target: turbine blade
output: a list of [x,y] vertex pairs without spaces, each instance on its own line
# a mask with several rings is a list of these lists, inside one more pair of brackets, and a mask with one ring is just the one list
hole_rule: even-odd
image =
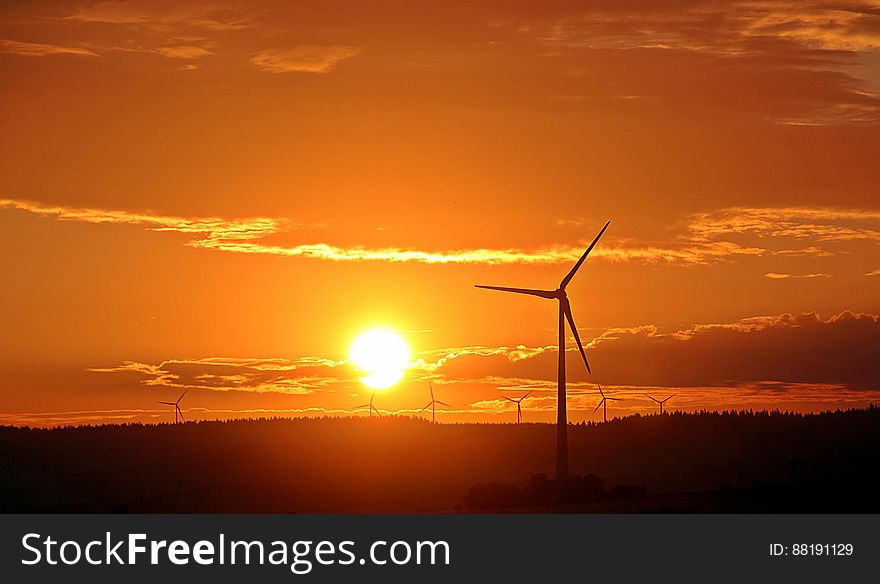
[[556,297],[553,291],[533,289],[506,287],[493,286],[479,285],[475,285],[475,287],[485,289],[493,290],[516,293],[531,295],[549,299],[554,299]]
[[605,395],[601,387],[601,385],[597,384],[599,391],[603,398],[605,397]]
[[605,401],[605,398],[603,398],[596,407],[593,411],[593,414],[595,414],[598,409],[602,406]]
[[623,401],[623,398],[608,397],[604,398],[611,401]]
[[642,394],[644,395],[656,403],[661,403],[660,401],[647,394]]
[[185,419],[183,415],[182,411],[178,406],[177,411],[179,413],[181,420],[183,420],[185,423]]
[[179,403],[188,392],[188,389],[186,389],[183,393],[178,399],[176,403]]
[[430,393],[432,401],[434,400],[433,387],[432,383],[430,381],[429,383]]
[[520,400],[520,401],[524,399],[530,394],[531,394],[533,390],[531,390],[524,395],[519,398]]
[[517,403],[517,400],[515,400],[506,396],[500,396],[504,399],[511,402],[516,403]]
[[569,325],[577,344],[580,353],[587,369],[588,373],[591,373],[591,370],[575,324],[569,303],[565,301],[565,306],[564,311],[568,321]]
[[170,402],[160,401],[161,402],[157,402],[157,403],[165,405],[178,405],[174,402]]
[[429,407],[431,406],[433,402],[430,402],[420,410],[419,411],[418,413],[422,413],[424,411]]
[[668,397],[661,401],[665,402],[664,403],[669,400],[676,396],[675,395],[674,393],[673,395]]
[[586,258],[592,250],[607,228],[610,224],[610,221],[608,221],[581,257],[562,281],[559,287],[563,289],[567,286]]
[[439,404],[448,407],[453,407],[448,404],[444,402],[440,401],[436,401],[436,404]]

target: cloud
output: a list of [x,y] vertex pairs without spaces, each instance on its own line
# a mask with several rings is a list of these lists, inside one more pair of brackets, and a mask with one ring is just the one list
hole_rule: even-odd
[[[680,330],[664,331],[654,325],[609,329],[592,339],[585,338],[588,357],[595,373],[588,377],[574,349],[568,349],[569,377],[572,387],[590,387],[595,381],[609,386],[708,387],[756,386],[775,390],[786,384],[834,385],[855,390],[880,390],[880,361],[876,349],[880,344],[880,315],[845,312],[824,319],[815,313],[761,316],[728,323],[699,324]],[[440,380],[485,380],[516,387],[553,390],[557,353],[555,346],[541,347],[479,347],[451,350],[427,359],[424,369]]]
[[782,273],[769,272],[765,274],[765,277],[771,279],[800,279],[825,278],[832,277],[828,274],[822,273],[816,273],[797,275]]
[[691,215],[687,229],[695,240],[711,240],[725,234],[738,234],[751,233],[764,237],[814,238],[819,241],[865,240],[880,241],[880,211],[868,210],[849,210],[829,208],[791,207],[735,207]]
[[845,2],[768,1],[741,3],[745,10],[739,17],[734,16],[733,22],[739,22],[745,35],[762,37],[771,36],[795,41],[806,46],[835,51],[850,51],[865,52],[880,48],[880,17],[877,3],[869,0],[849,0]]
[[218,32],[233,31],[249,27],[251,23],[239,11],[221,3],[199,2],[141,1],[125,0],[99,2],[91,6],[82,6],[63,19],[70,21],[144,27],[159,30],[167,30],[185,27]]
[[880,123],[880,96],[872,93],[862,92],[853,95],[865,95],[867,103],[850,103],[834,104],[789,117],[783,116],[778,119],[779,123],[788,125],[811,126],[821,126],[848,123]]
[[210,247],[213,242],[223,241],[227,242],[255,239],[277,233],[290,227],[288,220],[261,218],[229,220],[214,217],[200,218],[189,218],[116,210],[65,207],[39,204],[27,201],[0,199],[0,209],[5,208],[17,209],[46,217],[53,217],[62,221],[74,221],[97,224],[123,224],[144,226],[149,230],[163,232],[175,232],[199,235],[198,243],[200,247]]
[[843,312],[825,319],[814,313],[796,315],[786,314],[748,319],[732,323],[701,325],[667,334],[661,332],[628,334],[606,344],[597,344],[594,360],[603,364],[601,369],[618,383],[694,386],[727,386],[743,383],[771,382],[840,384],[855,389],[880,389],[880,364],[875,348],[880,342],[880,317],[874,314]]
[[[342,247],[323,242],[286,246],[271,244],[266,241],[268,237],[306,227],[288,219],[263,217],[239,219],[177,217],[130,211],[55,206],[19,200],[0,199],[0,208],[14,209],[60,220],[100,224],[124,224],[141,226],[151,231],[183,233],[196,236],[185,243],[191,247],[232,253],[263,254],[343,262],[357,261],[410,262],[432,264],[553,264],[574,262],[583,252],[586,241],[573,245],[554,245],[531,250],[515,248],[495,249],[423,250],[392,247],[370,248],[359,246]],[[635,241],[605,241],[591,253],[591,258],[614,262],[667,263],[681,265],[699,265],[741,257],[805,255],[814,257],[832,255],[830,251],[813,246],[769,246],[776,241],[811,239],[818,243],[861,240],[880,241],[880,216],[879,212],[799,208],[733,208],[688,216],[683,232],[671,241],[656,245]],[[733,242],[730,238],[752,235],[754,242]]]
[[[157,54],[167,58],[193,60],[206,58],[214,54],[213,49],[217,43],[213,38],[225,32],[239,31],[252,25],[250,18],[244,16],[241,9],[222,3],[197,1],[193,2],[174,2],[166,0],[147,0],[143,1],[107,1],[88,6],[81,6],[62,19],[68,22],[77,23],[82,27],[89,25],[109,25],[126,27],[127,43],[110,49],[124,52]],[[180,68],[184,70],[197,69],[196,65],[188,64]]]
[[158,47],[152,51],[156,53],[169,58],[184,59],[198,59],[213,55],[212,51],[202,47],[186,45],[178,45],[174,46]]
[[867,276],[880,276],[880,268],[879,268],[865,274]]
[[306,357],[296,360],[276,358],[262,359],[220,358],[213,357],[193,360],[168,360],[155,364],[127,361],[118,366],[89,368],[88,371],[99,373],[125,373],[139,378],[141,383],[148,386],[173,388],[178,390],[199,389],[217,391],[243,391],[261,393],[308,394],[320,389],[326,389],[340,383],[356,380],[358,375],[342,361]]
[[555,17],[544,17],[513,25],[518,30],[548,44],[578,47],[631,49],[677,49],[737,56],[745,56],[762,51],[791,49],[785,45],[772,45],[765,41],[787,42],[805,49],[836,51],[865,52],[880,48],[880,20],[877,13],[877,3],[872,0],[821,1],[749,0],[725,1],[621,5],[616,3],[611,6],[601,2],[578,7]]
[[[127,53],[134,53],[155,54],[172,59],[196,60],[206,58],[215,54],[212,49],[216,46],[215,42],[203,37],[188,37],[175,37],[167,39],[168,45],[153,47],[147,47],[130,38],[124,45],[110,47],[109,50],[119,51]],[[181,69],[190,70],[198,68],[196,64],[185,64]]]
[[10,40],[6,39],[0,39],[0,52],[24,56],[41,57],[60,55],[68,55],[94,57],[100,56],[92,51],[80,48],[55,45],[51,44],[35,43]]
[[[654,325],[607,329],[592,339],[585,338],[594,373],[587,375],[574,348],[567,351],[569,410],[591,412],[597,402],[596,382],[625,401],[613,404],[616,412],[654,411],[643,393],[675,394],[677,408],[780,407],[826,409],[846,404],[864,405],[880,392],[880,368],[875,348],[880,344],[880,314],[844,312],[825,319],[814,313],[759,316],[726,323],[706,323],[668,331]],[[128,361],[116,366],[89,368],[91,373],[120,376],[114,387],[132,382],[155,389],[209,391],[221,396],[230,392],[297,396],[299,408],[279,415],[302,415],[357,412],[340,406],[364,403],[357,372],[346,361],[304,356],[299,358],[235,358],[169,359],[157,364]],[[552,412],[555,408],[557,350],[554,345],[535,347],[521,346],[474,346],[424,350],[407,371],[406,380],[416,391],[403,388],[401,395],[384,397],[382,410],[401,415],[414,415],[423,404],[424,381],[430,381],[455,406],[444,415],[511,412],[501,395],[517,396],[532,391],[523,405],[530,412]],[[283,410],[227,410],[230,417],[261,411],[268,415]],[[143,410],[160,417],[168,413],[162,410]],[[205,405],[207,393],[199,401]]]
[[[740,113],[750,108],[777,123],[795,125],[880,124],[880,96],[866,90],[870,83],[858,78],[861,58],[880,49],[880,17],[876,0],[787,1],[721,0],[711,2],[657,3],[613,3],[597,2],[536,13],[503,25],[548,48],[545,57],[558,59],[572,53],[591,51],[664,52],[668,63],[689,63],[696,67],[712,67],[713,74],[732,76],[725,84],[749,84],[750,92],[743,92],[734,100]],[[673,71],[656,92],[680,103],[704,89],[716,93],[715,75],[706,73],[699,82],[678,83]],[[759,98],[746,104],[743,97],[749,93]]]
[[354,57],[361,52],[361,48],[337,45],[330,46],[302,45],[291,49],[275,50],[263,50],[253,55],[249,60],[257,69],[270,73],[288,73],[292,72],[307,73],[326,73],[334,70],[341,61]]

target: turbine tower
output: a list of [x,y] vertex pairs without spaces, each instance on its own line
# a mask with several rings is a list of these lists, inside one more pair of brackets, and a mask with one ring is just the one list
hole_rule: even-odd
[[673,397],[675,397],[675,394],[672,395],[662,400],[659,400],[647,394],[643,394],[647,397],[659,405],[659,413],[662,414],[663,412],[663,407],[665,403]]
[[156,402],[164,405],[170,405],[174,406],[175,418],[175,424],[178,423],[178,414],[180,419],[185,422],[182,412],[179,406],[180,401],[181,401],[188,391],[188,389],[174,402],[170,402],[162,401]]
[[436,409],[436,403],[447,407],[451,407],[450,405],[438,400],[436,400],[434,396],[432,383],[429,382],[429,386],[430,390],[431,400],[426,406],[422,408],[419,412],[420,413],[424,411],[429,407],[431,407],[432,415],[432,423],[435,423]]
[[566,341],[565,328],[566,319],[572,332],[588,372],[590,368],[575,324],[566,290],[567,286],[610,224],[609,220],[584,253],[564,278],[555,290],[546,290],[479,285],[475,287],[487,289],[535,296],[546,299],[557,300],[559,304],[558,317],[558,385],[556,473],[557,479],[564,479],[568,477],[568,452],[567,429],[565,365],[565,345]]
[[516,404],[517,406],[517,424],[520,424],[522,421],[522,415],[521,402],[533,391],[529,391],[524,395],[517,399],[510,398],[505,396],[500,396],[504,399]]
[[373,404],[373,400],[375,395],[375,391],[371,395],[370,401],[366,404],[361,405],[354,408],[357,410],[364,408],[368,408],[369,416],[372,417],[375,411],[376,416],[380,416],[379,410],[375,408]]
[[622,401],[621,398],[609,397],[605,395],[600,385],[597,384],[600,393],[602,397],[601,401],[599,403],[594,410],[593,415],[601,407],[603,407],[603,422],[607,422],[607,401]]

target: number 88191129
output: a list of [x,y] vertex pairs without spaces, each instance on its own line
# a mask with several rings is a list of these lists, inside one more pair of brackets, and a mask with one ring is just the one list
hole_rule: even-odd
[[820,543],[802,543],[791,545],[791,555],[796,556],[851,556],[854,552],[853,544],[846,544],[840,543],[836,544]]

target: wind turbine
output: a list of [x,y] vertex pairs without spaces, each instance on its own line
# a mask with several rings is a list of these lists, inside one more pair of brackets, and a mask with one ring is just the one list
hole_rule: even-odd
[[659,413],[662,414],[663,412],[663,407],[664,403],[671,399],[671,398],[676,396],[674,394],[662,400],[659,400],[647,394],[643,394],[647,397],[659,405]]
[[188,391],[188,389],[174,402],[170,402],[162,401],[156,402],[164,405],[170,405],[174,406],[175,410],[175,424],[178,423],[178,414],[180,419],[185,422],[182,412],[179,406],[180,401],[181,401]]
[[600,393],[602,397],[601,401],[599,403],[594,410],[593,414],[601,407],[603,407],[603,422],[607,422],[607,401],[622,401],[621,398],[609,397],[605,395],[600,385],[597,384]]
[[605,231],[609,225],[610,221],[604,226],[590,245],[568,273],[562,280],[556,290],[546,290],[479,285],[475,287],[534,296],[559,301],[558,320],[558,385],[556,475],[557,479],[563,479],[568,477],[568,452],[567,429],[565,365],[565,345],[566,341],[565,324],[567,320],[587,370],[591,372],[572,314],[570,304],[565,289]]
[[379,412],[373,405],[373,400],[375,395],[375,391],[371,395],[370,401],[366,404],[361,405],[354,408],[357,410],[363,408],[368,408],[369,416],[372,417],[375,411],[376,416],[380,416]]
[[429,407],[431,407],[432,413],[432,423],[435,423],[436,410],[435,409],[436,403],[448,407],[452,407],[444,402],[435,399],[433,392],[433,388],[432,383],[429,382],[430,393],[431,397],[431,401],[424,407],[418,412],[420,413],[424,411]]
[[510,398],[505,396],[500,396],[504,399],[514,403],[517,405],[517,424],[520,424],[522,421],[522,415],[521,402],[533,391],[529,391],[529,392],[517,399]]

